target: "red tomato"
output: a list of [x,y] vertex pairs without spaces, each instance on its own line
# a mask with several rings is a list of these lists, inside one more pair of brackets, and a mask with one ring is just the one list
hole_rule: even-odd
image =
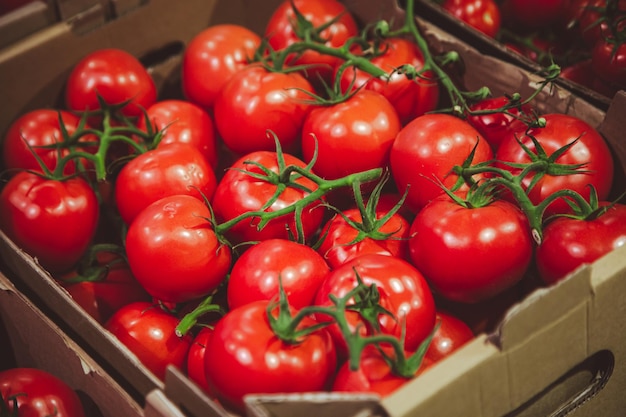
[[[536,251],[536,263],[539,274],[544,282],[551,285],[559,281],[584,264],[591,263],[618,247],[626,245],[626,205],[620,204],[615,204],[600,216],[592,220],[585,220],[566,217],[559,217],[549,223],[544,229],[543,241]],[[600,205],[605,206],[610,203],[603,203]]]
[[101,108],[96,96],[100,95],[108,104],[117,104],[130,100],[129,104],[120,111],[127,116],[141,116],[143,109],[147,109],[156,101],[157,95],[156,86],[150,74],[137,58],[124,50],[113,48],[97,50],[86,55],[74,66],[67,79],[65,90],[65,98],[67,107],[74,111],[93,111]]
[[[525,134],[523,130],[511,133],[502,143],[496,154],[496,160],[504,162],[527,163],[531,160],[528,155],[519,144],[518,139],[536,155],[535,148],[529,135],[534,136],[549,156],[559,149],[578,139],[577,143],[555,160],[557,164],[586,164],[582,169],[589,172],[567,175],[544,175],[527,194],[533,203],[537,204],[556,191],[568,189],[578,192],[588,200],[590,193],[589,185],[593,185],[597,192],[598,198],[602,200],[607,198],[612,186],[614,166],[612,154],[604,139],[597,130],[581,119],[567,115],[554,113],[541,116],[546,120],[546,126],[542,128],[532,128]],[[571,212],[571,208],[562,198],[548,205],[546,215]],[[532,175],[528,175],[522,182],[526,188],[532,180]],[[508,169],[515,173],[520,171],[504,164],[499,164],[501,168]]]
[[[181,142],[190,144],[199,149],[207,161],[213,168],[217,168],[217,139],[213,120],[209,113],[200,107],[190,102],[172,99],[157,102],[148,108],[146,112],[153,131],[159,130],[163,133],[158,146],[164,146],[168,144]],[[147,131],[146,119],[142,116],[136,126],[143,131]]]
[[[325,329],[321,329],[302,337],[296,344],[286,343],[277,337],[270,326],[267,314],[268,301],[261,300],[247,304],[229,311],[216,325],[205,352],[205,370],[209,384],[221,403],[241,413],[244,408],[243,398],[245,394],[258,393],[279,393],[320,391],[328,388],[336,368],[336,354],[331,337]],[[311,319],[306,317],[297,328],[309,327],[317,323]]]
[[221,90],[214,103],[214,113],[217,129],[225,145],[234,152],[241,154],[262,150],[275,150],[276,146],[272,136],[268,135],[268,130],[272,131],[277,137],[283,149],[289,151],[296,149],[304,119],[309,110],[311,97],[303,91],[314,93],[313,86],[300,74],[295,72],[289,73],[274,72],[257,65],[250,65],[233,75]]
[[26,171],[22,171],[10,179],[0,194],[0,224],[3,231],[22,249],[37,260],[40,265],[52,273],[68,271],[74,266],[86,250],[94,237],[99,219],[99,207],[97,197],[88,183],[80,177],[73,177],[62,181],[48,179]]
[[482,114],[478,112],[487,111],[492,111],[501,108],[509,103],[509,99],[504,96],[498,96],[484,99],[470,106],[470,110],[477,113],[468,115],[467,120],[484,138],[490,145],[495,153],[503,140],[516,125],[523,123],[517,118],[532,115],[532,108],[528,104],[512,108],[504,112],[497,112]]
[[217,185],[217,181],[214,171],[206,159],[198,149],[186,143],[176,143],[150,150],[134,158],[121,169],[115,181],[115,199],[117,208],[122,219],[129,225],[142,210],[152,203],[164,197],[179,194],[190,195],[201,200],[211,198]]
[[[315,305],[326,306],[334,305],[329,296],[343,297],[357,286],[357,272],[365,285],[375,285],[380,294],[379,304],[393,315],[377,313],[377,321],[382,332],[399,338],[405,328],[405,350],[415,351],[432,330],[435,324],[435,306],[432,294],[421,272],[404,260],[390,256],[377,254],[365,254],[345,263],[329,273],[316,294]],[[357,325],[361,325],[360,331],[364,334],[373,334],[373,327],[359,312],[347,311],[346,316],[351,329],[355,331]],[[335,341],[339,353],[345,355],[347,348],[343,337],[337,325],[330,325],[329,329]],[[318,321],[329,321],[329,317],[323,314],[315,314]]]
[[[85,417],[85,411],[76,391],[64,381],[51,373],[35,368],[18,367],[0,371],[0,401],[3,401],[8,409],[6,415],[24,417]],[[15,408],[13,400],[17,400],[17,407]]]
[[193,340],[187,355],[186,364],[187,377],[197,384],[208,394],[212,396],[211,389],[206,378],[205,365],[206,358],[205,357],[206,349],[209,340],[213,333],[213,328],[209,327],[202,327],[198,333],[193,338]]
[[494,39],[499,32],[501,21],[501,17],[499,5],[493,0],[445,0],[442,4],[443,9],[447,11],[460,20],[466,23],[470,26],[490,37]]
[[533,243],[527,219],[514,204],[501,200],[497,200],[486,206],[474,208],[463,207],[445,194],[433,200],[418,213],[411,226],[411,238],[409,242],[410,256],[415,267],[422,272],[433,289],[444,298],[459,302],[474,303],[493,297],[514,285],[522,279],[530,264],[533,253]]
[[[62,110],[37,109],[23,114],[10,125],[5,135],[2,145],[3,160],[5,169],[12,170],[21,170],[25,169],[43,172],[33,152],[39,157],[47,168],[53,171],[56,167],[59,159],[59,154],[63,157],[69,154],[70,149],[63,149],[47,148],[51,145],[64,142],[59,121],[59,116],[63,123],[64,128],[70,136],[75,133],[80,122],[80,118],[69,112]],[[73,160],[65,165],[64,174],[69,175],[75,173],[75,164]],[[95,146],[97,138],[93,135],[86,135],[80,138],[79,142],[92,142]],[[89,150],[81,147],[75,148],[79,151]],[[86,130],[90,127],[86,125]]]
[[177,303],[188,301],[206,296],[222,282],[230,268],[231,260],[231,249],[220,242],[212,227],[210,210],[200,199],[186,195],[173,195],[156,201],[141,212],[129,226],[126,238],[126,249],[129,265],[133,274],[151,296],[161,301]]
[[473,148],[476,147],[473,164],[492,160],[493,153],[488,143],[475,128],[465,121],[453,116],[444,114],[426,114],[415,119],[405,126],[398,134],[391,149],[390,158],[391,171],[396,184],[402,194],[409,186],[406,203],[413,211],[417,211],[434,198],[443,193],[439,182],[450,188],[457,181],[457,176],[450,173],[454,166],[461,165],[469,156]]
[[181,338],[176,335],[175,331],[179,322],[178,318],[161,309],[158,305],[150,302],[136,302],[127,305],[118,310],[105,324],[105,329],[109,331],[137,357],[154,375],[163,380],[165,377],[167,365],[172,365],[184,371],[187,356],[192,340],[192,335],[188,334]]
[[257,300],[277,300],[279,293],[279,279],[292,307],[299,309],[312,304],[318,288],[324,279],[330,268],[321,256],[311,247],[285,239],[270,239],[258,243],[245,251],[235,262],[231,271],[227,287],[228,305],[232,309]]
[[504,0],[501,6],[501,10],[503,15],[503,20],[517,29],[526,32],[550,27],[563,21],[568,11],[569,4],[571,0]]
[[411,79],[395,70],[401,66],[407,64],[411,65],[419,70],[424,68],[424,59],[421,51],[414,42],[401,38],[390,38],[382,43],[379,48],[385,53],[371,58],[371,62],[392,76],[388,79],[374,78],[367,72],[353,68],[343,71],[340,79],[342,90],[346,92],[351,84],[354,89],[364,86],[364,88],[379,92],[386,97],[395,109],[403,125],[416,117],[436,109],[439,98],[439,85],[435,79],[429,80],[433,75],[431,71],[425,71],[419,78]]
[[[358,35],[358,28],[353,17],[344,4],[335,0],[286,0],[279,5],[271,16],[266,26],[265,35],[272,49],[281,50],[302,39],[298,36],[299,30],[295,24],[297,20],[293,8],[295,7],[314,28],[318,28],[324,25],[328,25],[320,34],[321,38],[325,40],[325,45],[336,48],[342,47],[349,38]],[[288,60],[288,65],[305,65],[310,67],[306,70],[308,79],[314,82],[318,81],[318,75],[329,82],[336,66],[343,62],[339,58],[309,50],[305,52]]]
[[592,51],[592,59],[591,64],[593,72],[601,79],[618,89],[626,89],[626,43],[619,43],[613,38],[604,38],[597,41]]
[[375,168],[387,167],[389,163],[389,150],[401,126],[395,109],[383,95],[374,91],[361,90],[346,101],[334,105],[314,108],[305,119],[302,129],[302,149],[304,161],[311,162],[317,147],[317,158],[313,168],[316,174],[328,179],[336,179],[353,173]]
[[434,334],[425,356],[433,364],[448,356],[465,344],[474,339],[474,334],[470,327],[465,322],[450,314],[439,310],[437,313],[437,321],[440,325]]
[[[350,221],[361,225],[366,230],[361,213],[358,208],[349,208],[331,218],[323,227],[321,233],[322,240],[317,250],[326,260],[331,267],[335,268],[363,254],[379,254],[404,258],[408,257],[408,243],[410,224],[402,215],[396,212],[379,227],[367,232],[360,230],[349,223]],[[375,217],[379,220],[386,216],[390,209],[377,205]],[[356,243],[354,239],[364,237]],[[385,233],[389,235],[384,237]]]
[[[258,151],[241,158],[228,169],[218,184],[211,202],[216,218],[223,222],[229,221],[245,213],[252,211],[260,211],[270,200],[281,185],[279,179],[263,180],[255,178],[249,174],[259,175],[264,173],[255,163],[274,173],[279,173],[279,166],[276,152]],[[279,217],[267,223],[261,231],[257,230],[258,218],[247,219],[239,222],[225,233],[228,239],[233,243],[260,241],[275,238],[288,239],[292,236],[296,236],[295,214],[291,213]],[[294,204],[309,194],[306,190],[315,190],[318,186],[310,180],[303,177],[293,180],[300,186],[296,187],[286,187],[281,191],[279,197],[264,211],[271,212],[277,211]],[[324,212],[323,208],[315,207],[321,202],[317,201],[304,208],[301,218],[305,238],[311,237],[322,223]],[[304,162],[289,154],[283,154],[285,166],[294,165],[302,167],[307,166]]]
[[246,66],[261,43],[261,38],[249,29],[235,24],[218,24],[209,27],[196,34],[187,45],[183,55],[182,66],[182,87],[184,95],[189,101],[207,109],[211,108],[219,92],[225,83],[237,72]]

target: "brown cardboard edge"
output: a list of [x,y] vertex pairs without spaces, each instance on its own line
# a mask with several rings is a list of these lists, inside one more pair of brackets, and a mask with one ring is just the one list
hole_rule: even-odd
[[56,12],[46,1],[34,1],[10,12],[4,15],[0,16],[0,48],[7,47],[25,37],[55,23],[58,19]]

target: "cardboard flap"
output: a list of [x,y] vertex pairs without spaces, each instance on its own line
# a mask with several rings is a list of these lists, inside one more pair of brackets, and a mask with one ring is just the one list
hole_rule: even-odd
[[168,366],[165,379],[165,394],[176,406],[183,407],[187,417],[228,417],[229,413],[220,405],[216,402],[210,399],[202,389],[188,378],[182,371],[172,366]]
[[[298,416],[302,417],[325,416],[360,417],[388,417],[387,413],[380,405],[378,396],[366,394],[330,393],[312,393],[287,394],[279,395],[249,395],[244,398],[246,405],[246,412],[249,417],[287,417]],[[306,414],[302,410],[314,411],[314,413]]]

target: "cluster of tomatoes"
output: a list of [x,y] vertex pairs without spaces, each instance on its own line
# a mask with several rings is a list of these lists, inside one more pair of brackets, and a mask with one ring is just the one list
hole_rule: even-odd
[[441,3],[443,8],[466,23],[507,46],[512,50],[544,66],[555,62],[563,68],[560,76],[593,90],[610,98],[620,89],[626,89],[626,3],[622,0],[561,0],[539,1],[517,0],[446,0]]
[[0,195],[0,220],[3,231],[47,270],[97,320],[133,352],[157,376],[163,378],[168,364],[180,367],[210,395],[232,410],[242,411],[245,393],[369,390],[385,396],[472,338],[474,329],[440,306],[459,304],[470,309],[500,299],[535,271],[547,283],[557,282],[581,264],[595,260],[625,239],[626,206],[608,202],[613,186],[613,158],[602,136],[583,120],[562,114],[540,114],[518,95],[479,98],[449,114],[440,111],[446,96],[462,97],[428,51],[420,49],[410,36],[420,36],[411,18],[396,32],[361,32],[349,10],[336,0],[287,0],[275,10],[262,37],[241,26],[227,24],[208,27],[188,42],[181,61],[181,97],[160,98],[149,70],[122,49],[92,51],[73,67],[65,85],[65,108],[33,110],[16,120],[3,138],[3,154],[7,180]]

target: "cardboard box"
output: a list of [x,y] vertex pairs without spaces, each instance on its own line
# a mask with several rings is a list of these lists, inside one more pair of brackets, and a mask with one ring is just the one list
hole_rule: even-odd
[[[581,415],[607,415],[626,406],[619,390],[626,385],[625,353],[622,344],[624,325],[621,319],[626,304],[622,298],[626,269],[626,249],[622,248],[590,266],[583,269],[556,287],[534,293],[513,309],[495,334],[482,334],[462,349],[389,397],[381,400],[375,396],[302,393],[297,395],[249,396],[248,413],[252,416],[275,416],[328,414],[350,416],[468,416],[536,416],[537,407],[553,408],[595,380],[607,358],[613,358],[614,368],[605,385],[592,385],[590,389],[594,394],[576,410]],[[145,4],[125,3],[124,13],[87,32],[74,31],[70,21],[45,30],[0,52],[0,73],[14,76],[0,78],[0,89],[5,95],[5,111],[0,114],[0,131],[4,132],[12,119],[30,109],[61,104],[64,78],[78,59],[91,50],[112,46],[122,47],[150,63],[161,92],[176,91],[181,53],[186,42],[204,27],[221,22],[242,23],[260,33],[277,0],[262,2],[251,0],[181,0],[174,6],[168,0],[152,0]],[[0,230],[0,252],[8,267],[19,281],[36,295],[36,304],[43,307],[70,331],[75,340],[92,351],[98,361],[117,373],[116,377],[133,397],[146,398],[151,411],[158,410],[161,400],[170,401],[189,417],[229,415],[179,371],[170,368],[165,381],[158,380],[126,349],[78,306],[33,259],[17,247]],[[487,84],[494,94],[517,92],[527,96],[537,85],[540,78],[517,66],[485,54],[421,18],[419,22],[435,51],[441,52],[453,49],[460,53],[467,67],[462,79],[468,91]],[[626,128],[622,115],[626,108],[626,96],[618,95],[607,112],[559,86],[540,94],[537,103],[541,111],[561,112],[581,117],[602,131],[615,152],[618,168],[617,192],[623,190],[626,162],[626,150],[620,138]],[[398,21],[404,15],[393,0],[343,0],[361,22],[369,22],[382,18]],[[598,351],[609,351],[598,356],[592,356]]]
[[[34,1],[0,15],[0,48],[7,46],[58,21],[59,17],[52,1]],[[3,12],[3,6],[0,11]]]
[[176,417],[181,415],[179,410],[158,390],[154,390],[144,399],[136,400],[82,348],[41,310],[4,275],[0,272],[0,337],[3,353],[0,357],[0,370],[22,367],[37,368],[57,376],[77,392],[88,417]]

